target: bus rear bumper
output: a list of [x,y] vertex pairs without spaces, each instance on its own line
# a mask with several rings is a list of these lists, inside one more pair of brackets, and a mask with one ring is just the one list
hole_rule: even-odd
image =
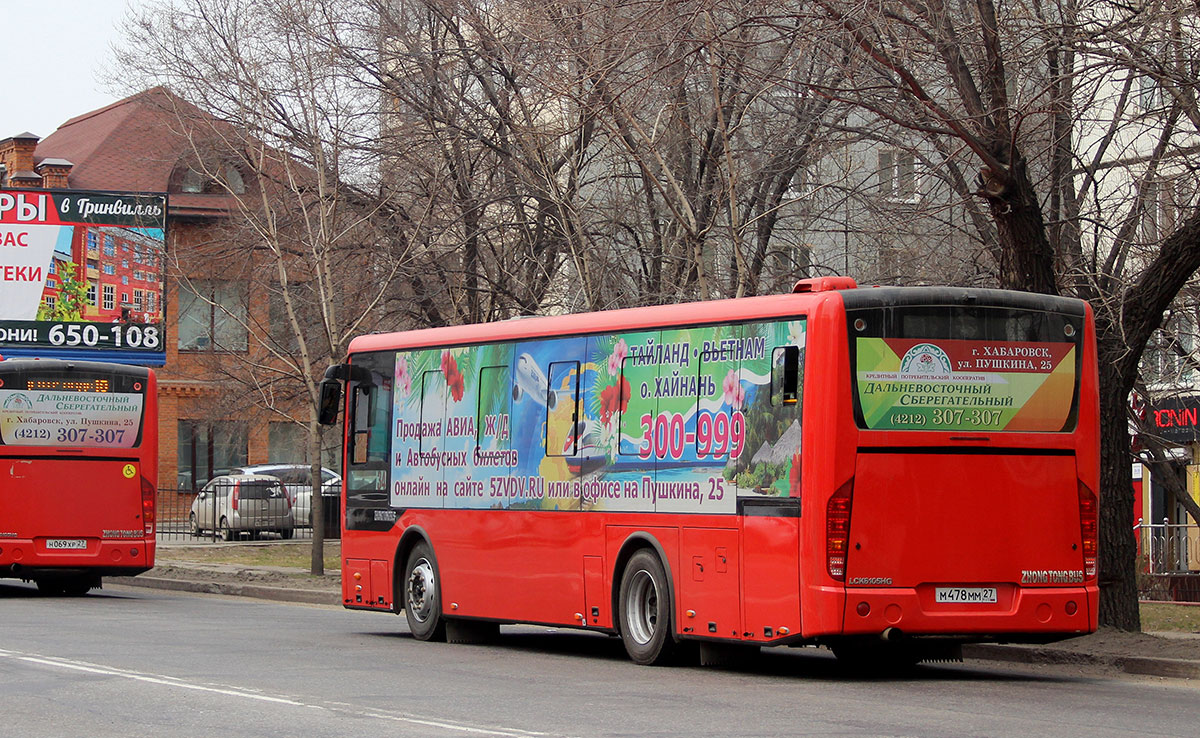
[[[156,545],[154,539],[101,539],[93,538],[71,539],[25,539],[9,538],[0,540],[0,578],[34,579],[40,577],[62,576],[86,573],[102,576],[129,576],[144,572],[153,567]],[[84,548],[54,549],[47,545],[47,540],[82,540]]]
[[935,587],[899,588],[847,588],[843,634],[848,635],[866,635],[898,631],[910,636],[929,635],[955,635],[979,640],[1042,641],[1044,635],[1057,634],[1066,637],[1094,632],[1097,626],[1098,589],[1094,586],[1051,587],[1023,588],[1008,584],[999,588],[995,603],[936,602]]

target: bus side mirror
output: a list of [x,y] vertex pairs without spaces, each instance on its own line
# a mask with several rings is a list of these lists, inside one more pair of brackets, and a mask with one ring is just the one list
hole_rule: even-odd
[[336,379],[322,379],[319,388],[318,421],[320,425],[332,425],[336,422],[341,401],[341,382]]

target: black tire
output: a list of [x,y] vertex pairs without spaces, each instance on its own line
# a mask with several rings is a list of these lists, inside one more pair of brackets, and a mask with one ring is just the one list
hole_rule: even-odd
[[913,670],[921,660],[920,652],[909,643],[888,643],[873,639],[859,639],[849,638],[842,641],[834,642],[830,647],[843,669],[852,674],[862,676],[896,676],[903,675]]
[[421,542],[414,547],[408,557],[400,585],[405,616],[410,631],[418,641],[445,641],[445,620],[441,608],[440,577],[432,549],[427,543]]
[[285,540],[289,540],[293,538],[294,532],[293,528],[288,528],[280,530],[280,535],[281,539]]
[[641,665],[662,665],[670,660],[677,646],[672,630],[672,609],[666,571],[656,554],[646,548],[634,554],[627,564],[622,575],[618,600],[618,615],[622,641],[631,660]]
[[232,541],[235,539],[236,535],[229,525],[227,518],[222,517],[219,524],[220,526],[221,538],[225,541]]
[[44,596],[49,596],[54,597],[63,595],[65,590],[62,580],[58,579],[37,579],[35,583],[40,594]]
[[63,592],[68,596],[77,597],[87,595],[90,590],[100,585],[99,578],[86,575],[82,575],[62,581]]
[[190,530],[193,537],[200,537],[202,534],[198,519],[195,513],[191,513],[189,521]]

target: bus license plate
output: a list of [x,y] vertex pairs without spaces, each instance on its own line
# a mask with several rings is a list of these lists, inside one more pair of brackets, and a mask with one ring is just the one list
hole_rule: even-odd
[[950,587],[938,587],[935,591],[936,603],[997,603],[997,588],[986,587],[982,588]]
[[73,550],[86,550],[87,544],[86,539],[46,539],[46,549]]

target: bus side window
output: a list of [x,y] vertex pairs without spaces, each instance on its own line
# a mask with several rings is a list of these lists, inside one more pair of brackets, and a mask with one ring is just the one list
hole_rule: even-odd
[[800,346],[785,346],[774,349],[772,360],[772,406],[799,404],[800,399],[802,368],[802,352]]
[[577,427],[579,420],[579,362],[552,362],[549,367],[546,425],[546,456],[573,456],[577,453],[579,437],[583,435],[583,427]]
[[[440,370],[426,371],[422,374],[420,414],[419,453],[424,456],[435,453],[441,445],[442,436],[441,427],[446,414],[446,379]],[[437,434],[431,433],[434,429],[438,430]]]
[[476,449],[501,450],[508,448],[511,436],[508,426],[511,412],[511,394],[507,389],[512,386],[510,366],[506,365],[481,367],[479,371],[479,386],[476,422]]
[[352,386],[352,404],[353,420],[352,435],[353,451],[351,462],[355,464],[363,464],[367,462],[368,453],[372,395],[370,385],[358,384]]

